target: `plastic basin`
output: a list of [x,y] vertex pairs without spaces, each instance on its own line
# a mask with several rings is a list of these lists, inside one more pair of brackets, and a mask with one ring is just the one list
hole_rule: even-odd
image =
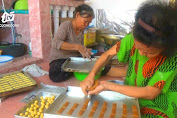
[[28,10],[28,0],[18,0],[15,4],[14,9],[17,10]]
[[[76,77],[77,80],[82,81],[87,77],[89,73],[75,72],[73,72],[75,77]],[[95,80],[96,80],[101,76],[101,72],[105,69],[102,69],[97,75],[96,73]]]
[[0,55],[0,66],[1,66],[10,62],[14,59],[14,57],[9,55]]

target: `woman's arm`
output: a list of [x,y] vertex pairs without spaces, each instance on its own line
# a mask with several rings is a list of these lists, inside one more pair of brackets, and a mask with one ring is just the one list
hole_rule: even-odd
[[94,78],[97,73],[107,64],[105,63],[109,63],[107,62],[118,53],[116,51],[117,45],[114,45],[113,47],[101,55],[101,56],[97,61],[94,66],[92,70],[89,74],[84,80],[85,81],[82,81],[80,85],[84,94],[88,94],[87,93],[86,89],[89,88],[91,88],[94,82]]
[[97,88],[92,91],[91,91],[87,94],[96,94],[100,93],[100,92],[105,90],[109,90],[117,92],[124,94],[128,96],[139,98],[148,99],[153,99],[157,97],[161,92],[161,89],[154,87],[149,86],[143,87],[129,86],[117,84],[109,82],[103,81],[101,81],[99,86],[97,86]]
[[117,53],[116,51],[117,45],[114,45],[111,49],[102,54],[95,64],[91,72],[90,73],[90,74],[95,75],[110,61]]
[[90,58],[90,56],[92,53],[91,54],[91,49],[87,48],[84,46],[80,44],[74,44],[66,42],[63,42],[60,48],[61,50],[74,51],[78,51],[82,56],[83,58],[87,57],[85,58]]
[[107,76],[116,77],[125,77],[127,72],[127,67],[111,67],[111,68],[107,74],[106,73]]
[[79,45],[81,44],[74,44],[66,42],[63,42],[60,48],[62,50],[76,51],[80,50],[79,49]]

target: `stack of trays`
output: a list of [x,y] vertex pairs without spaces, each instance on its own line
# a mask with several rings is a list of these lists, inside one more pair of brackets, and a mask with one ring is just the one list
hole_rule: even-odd
[[0,97],[11,95],[17,93],[24,91],[30,90],[31,89],[35,87],[36,86],[36,82],[28,75],[25,73],[21,71],[17,71],[19,72],[15,72],[1,75],[0,78]]

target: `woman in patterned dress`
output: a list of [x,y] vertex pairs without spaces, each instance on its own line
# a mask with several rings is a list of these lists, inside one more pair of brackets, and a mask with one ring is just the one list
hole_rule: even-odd
[[[133,97],[139,98],[140,109],[142,117],[153,118],[177,118],[177,99],[176,101],[177,93],[177,11],[175,8],[163,3],[157,2],[146,2],[139,8],[135,17],[135,22],[132,33],[127,34],[124,39],[123,39],[109,50],[104,53],[98,60],[86,79],[80,84],[82,91],[86,94],[97,94],[105,90],[109,90],[117,92]],[[124,85],[121,85],[104,81],[100,81],[100,84],[92,91],[86,92],[86,89],[91,87],[94,82],[94,77],[99,70],[104,67],[106,63],[117,54],[118,61],[128,63],[128,68],[125,80]]]

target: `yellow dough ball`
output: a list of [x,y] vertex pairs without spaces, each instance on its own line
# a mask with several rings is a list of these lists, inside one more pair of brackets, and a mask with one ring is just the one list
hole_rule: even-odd
[[55,96],[52,96],[52,99],[55,99]]
[[35,115],[37,115],[37,111],[35,109],[34,114]]
[[36,105],[36,108],[39,108],[39,105]]
[[43,102],[42,101],[41,106],[44,106],[46,104]]
[[42,110],[40,107],[39,112],[43,112],[43,108]]
[[34,117],[35,115],[31,113],[31,116]]
[[28,112],[25,112],[26,117],[28,114]]
[[45,103],[45,100],[43,99],[42,98],[41,102]]
[[33,111],[33,107],[30,107],[30,110]]
[[30,109],[28,108],[25,110],[29,112]]
[[51,104],[48,102],[45,104],[48,106]]
[[37,107],[32,108],[35,110],[37,110]]
[[47,110],[49,106],[47,105],[45,107]]
[[34,104],[31,104],[31,108],[34,107]]
[[44,117],[43,112],[40,116],[40,118],[43,118]]
[[37,105],[38,101],[36,99],[34,103],[36,103]]
[[39,112],[36,114],[40,116],[41,114],[41,112]]

